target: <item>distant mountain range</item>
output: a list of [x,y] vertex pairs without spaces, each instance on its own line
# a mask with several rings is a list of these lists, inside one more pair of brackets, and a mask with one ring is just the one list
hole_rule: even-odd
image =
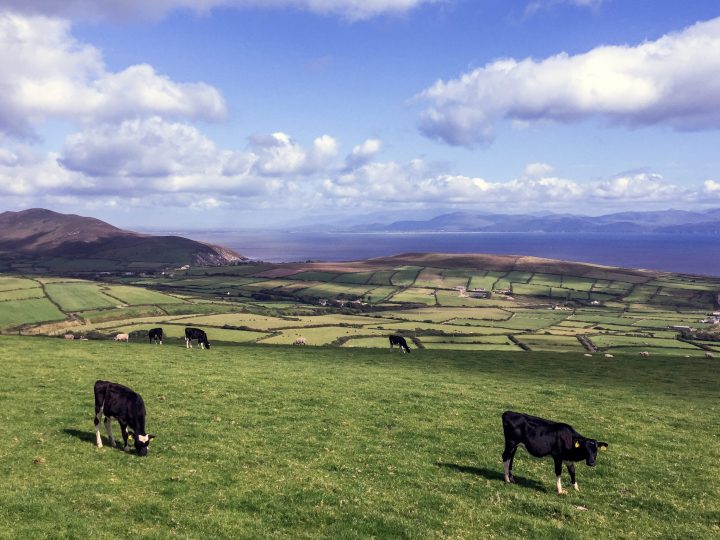
[[73,260],[113,261],[120,268],[132,266],[138,268],[191,264],[216,267],[247,259],[233,251],[222,247],[204,243],[177,236],[153,236],[120,229],[97,219],[36,208],[17,212],[0,212],[0,257],[23,257],[51,259],[58,258]]
[[373,223],[343,228],[348,232],[514,232],[583,233],[655,233],[720,234],[720,208],[696,212],[675,210],[644,212],[628,212],[616,213],[599,216],[587,216],[568,214],[524,215],[466,212],[455,212],[442,214],[427,220],[409,220],[386,223]]

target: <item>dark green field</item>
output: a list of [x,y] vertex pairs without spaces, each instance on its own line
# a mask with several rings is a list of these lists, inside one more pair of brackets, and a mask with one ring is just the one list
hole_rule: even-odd
[[[716,360],[626,356],[610,359],[563,354],[418,350],[409,355],[392,354],[385,350],[287,347],[251,345],[215,346],[208,352],[180,347],[4,336],[0,338],[0,417],[1,434],[0,538],[14,538],[470,538],[711,538],[720,535],[720,446],[718,442],[718,365]],[[552,461],[531,459],[521,450],[514,466],[519,485],[502,483],[500,414],[510,408],[571,423],[582,434],[610,442],[594,469],[578,466],[579,493],[555,495]],[[94,444],[92,384],[98,377],[125,383],[143,395],[148,413],[148,431],[158,435],[146,459]]]

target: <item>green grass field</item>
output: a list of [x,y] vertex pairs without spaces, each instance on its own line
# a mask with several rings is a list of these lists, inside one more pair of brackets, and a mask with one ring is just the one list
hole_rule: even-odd
[[[116,538],[120,535],[156,538],[715,538],[720,530],[720,458],[715,417],[720,376],[716,360],[639,359],[635,356],[585,359],[577,354],[421,350],[405,355],[382,350],[259,346],[214,346],[209,352],[184,347],[2,336],[0,340],[0,366],[3,370],[0,507],[1,538]],[[516,486],[502,483],[500,414],[510,408],[570,423],[582,434],[610,442],[595,468],[578,465],[579,492],[556,496],[552,461],[532,459],[520,449],[515,464]],[[94,448],[92,384],[99,378],[126,383],[144,396],[148,415],[146,428],[157,436],[145,460],[110,447]]]

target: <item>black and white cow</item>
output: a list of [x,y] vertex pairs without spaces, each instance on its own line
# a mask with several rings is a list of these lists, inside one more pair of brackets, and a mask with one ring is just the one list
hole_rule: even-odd
[[389,339],[391,351],[396,344],[404,354],[405,352],[409,353],[410,350],[404,337],[396,335],[390,335]]
[[150,343],[158,343],[162,346],[163,332],[163,328],[155,328],[150,330],[149,330],[148,334]]
[[551,456],[554,460],[557,491],[560,496],[568,493],[562,489],[561,480],[562,464],[566,464],[574,489],[579,491],[575,473],[575,463],[584,460],[589,467],[595,466],[598,449],[603,450],[608,447],[608,443],[584,437],[578,433],[569,424],[559,423],[530,415],[509,411],[502,413],[502,419],[505,441],[505,448],[502,456],[504,467],[504,480],[509,483],[515,482],[512,472],[513,460],[518,446],[523,445],[532,456],[539,457]]
[[192,348],[192,340],[197,340],[200,347],[204,349],[210,349],[210,345],[206,334],[203,330],[190,327],[185,328],[185,332],[186,348]]
[[155,435],[148,435],[145,430],[145,421],[146,413],[142,397],[126,386],[111,382],[99,380],[94,384],[95,414],[94,422],[96,437],[96,442],[98,449],[103,446],[100,433],[100,418],[105,415],[105,424],[111,446],[116,446],[112,432],[111,421],[112,417],[120,423],[125,452],[129,451],[128,439],[133,438],[136,451],[139,456],[146,456],[148,447]]

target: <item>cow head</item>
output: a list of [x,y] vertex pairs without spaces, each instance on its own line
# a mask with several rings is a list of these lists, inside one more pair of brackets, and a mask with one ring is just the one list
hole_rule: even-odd
[[573,440],[574,449],[579,460],[584,459],[589,467],[594,467],[596,463],[596,459],[598,450],[603,451],[608,447],[608,443],[590,439],[581,438]]
[[129,438],[133,439],[135,448],[138,455],[142,457],[147,456],[148,448],[151,440],[155,438],[155,436],[151,434],[143,434],[137,435],[132,432],[128,432]]
[[204,346],[206,349],[210,349],[210,344],[208,340],[207,339],[203,341],[204,345]]

